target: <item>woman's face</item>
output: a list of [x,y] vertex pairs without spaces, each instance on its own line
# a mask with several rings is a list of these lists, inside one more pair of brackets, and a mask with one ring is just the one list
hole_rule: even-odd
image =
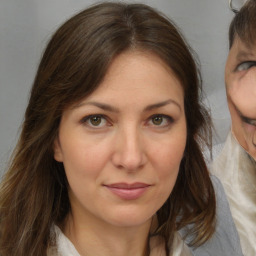
[[168,67],[156,55],[137,52],[125,52],[117,57],[112,63],[103,81],[97,90],[77,104],[64,111],[59,128],[59,135],[55,142],[54,156],[57,161],[63,162],[69,186],[69,194],[73,218],[82,218],[86,221],[92,223],[98,222],[122,227],[142,225],[149,222],[152,217],[168,198],[175,184],[186,142],[186,120],[184,110],[184,98],[182,86]]
[[235,39],[227,60],[225,74],[228,103],[232,120],[232,129],[233,133],[240,144],[255,160],[256,158],[256,47],[247,47],[237,36]]

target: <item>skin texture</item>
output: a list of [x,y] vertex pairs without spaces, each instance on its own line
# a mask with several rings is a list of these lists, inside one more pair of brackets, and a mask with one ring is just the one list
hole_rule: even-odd
[[[186,120],[184,110],[184,98],[182,86],[168,67],[156,56],[150,53],[145,53],[130,51],[118,56],[112,63],[103,81],[97,90],[82,101],[64,111],[59,128],[59,135],[55,142],[54,156],[57,161],[63,162],[69,184],[69,194],[72,212],[67,221],[66,227],[64,231],[75,245],[81,255],[104,255],[108,251],[100,252],[101,248],[97,245],[102,244],[102,248],[109,248],[110,255],[142,255],[142,251],[146,248],[147,238],[151,223],[152,217],[164,203],[173,189],[178,173],[186,142]],[[148,186],[135,198],[124,198],[114,193],[109,187],[117,183],[133,184],[142,183]],[[86,240],[86,245],[82,242]]]
[[228,103],[232,121],[232,132],[242,147],[256,160],[256,45],[250,47],[246,45],[237,37],[236,37],[229,53],[226,65],[225,74],[226,87],[227,93]]

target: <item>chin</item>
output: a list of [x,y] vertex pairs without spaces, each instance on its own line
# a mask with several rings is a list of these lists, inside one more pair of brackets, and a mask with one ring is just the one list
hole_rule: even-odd
[[[108,221],[106,218],[106,222],[107,221],[111,224],[118,227],[135,227],[139,226],[144,225],[149,222],[151,223],[152,216],[153,216],[155,212],[145,212],[145,210],[138,210],[138,209],[133,211],[132,209],[129,209],[125,210],[115,211],[114,216],[109,216]],[[105,218],[107,217],[105,214]]]

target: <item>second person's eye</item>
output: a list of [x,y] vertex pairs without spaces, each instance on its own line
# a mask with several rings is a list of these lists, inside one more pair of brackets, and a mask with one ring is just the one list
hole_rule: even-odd
[[254,61],[246,61],[242,63],[237,66],[236,71],[242,71],[247,70],[254,66],[256,66],[256,62]]

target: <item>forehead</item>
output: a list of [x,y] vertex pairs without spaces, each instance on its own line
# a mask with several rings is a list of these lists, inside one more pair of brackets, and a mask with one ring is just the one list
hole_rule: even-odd
[[183,87],[172,70],[158,56],[154,54],[135,51],[128,51],[121,54],[114,59],[110,65],[103,80],[93,92],[82,100],[82,102],[87,101],[100,101],[109,104],[116,105],[116,107],[128,106],[132,105],[137,106],[144,104],[150,104],[171,99],[179,103],[183,108],[184,96]]
[[234,42],[230,50],[229,55],[230,57],[230,55],[234,57],[235,55],[237,58],[248,57],[252,57],[256,55],[256,42],[253,44],[244,42],[239,36],[236,36],[234,40]]
[[183,92],[183,88],[177,77],[171,68],[159,57],[156,54],[148,52],[132,51],[128,51],[121,54],[114,59],[109,67],[103,80],[99,87],[100,88],[108,88],[116,86],[127,90],[134,90],[137,84],[138,89],[145,87],[142,85],[146,85],[145,89],[149,90],[153,87],[159,88],[166,85],[166,88],[174,87],[178,86]]

